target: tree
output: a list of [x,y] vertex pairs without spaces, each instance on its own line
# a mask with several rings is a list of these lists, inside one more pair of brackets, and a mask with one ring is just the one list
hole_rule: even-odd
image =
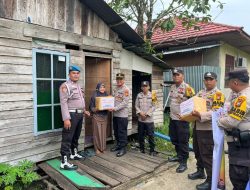
[[[211,5],[214,4],[220,9],[223,9],[223,4],[218,0],[105,0],[125,21],[133,21],[136,25],[136,30],[139,35],[147,41],[151,41],[150,40],[155,29],[159,27],[163,30],[167,31],[171,31],[175,26],[176,19],[181,20],[182,24],[187,30],[193,28],[199,30],[198,22],[207,22],[211,21],[212,17],[209,13],[211,10]],[[159,11],[159,3],[160,3],[162,7]],[[166,8],[165,5],[169,5]],[[154,12],[157,11],[157,13]]]

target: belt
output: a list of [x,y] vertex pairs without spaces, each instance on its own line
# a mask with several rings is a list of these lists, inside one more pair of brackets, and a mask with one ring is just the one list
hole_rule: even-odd
[[72,113],[82,113],[85,112],[81,109],[69,109],[69,112]]
[[232,136],[232,131],[227,131],[225,130],[226,135],[228,136]]

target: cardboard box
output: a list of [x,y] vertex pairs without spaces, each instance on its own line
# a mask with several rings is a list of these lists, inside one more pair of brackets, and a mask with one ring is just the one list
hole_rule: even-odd
[[194,116],[192,116],[192,111],[195,110],[199,111],[200,112],[206,112],[207,110],[206,104],[206,100],[202,98],[194,96],[194,97],[191,98],[185,101],[180,104],[180,113],[181,119],[186,121],[191,122],[197,120],[198,118]]
[[113,109],[114,107],[114,97],[110,96],[105,96],[107,97],[96,97],[96,109],[99,110],[104,110]]

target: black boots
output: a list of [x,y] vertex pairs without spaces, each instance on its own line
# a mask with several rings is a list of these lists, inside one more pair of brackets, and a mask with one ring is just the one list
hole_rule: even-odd
[[188,174],[188,179],[194,180],[199,179],[206,179],[205,172],[204,173],[204,168],[197,168],[197,171],[191,174]]
[[196,186],[196,189],[199,190],[210,190],[211,188],[211,179],[206,179],[204,183],[203,181],[203,183]]
[[183,161],[181,162],[180,163],[180,164],[176,170],[177,173],[183,173],[186,169],[187,171],[187,161]]
[[67,170],[76,170],[78,167],[76,165],[72,164],[69,163],[68,160],[67,156],[65,155],[63,156],[62,157],[62,161],[60,167],[60,169]]
[[126,154],[126,148],[121,148],[123,149],[120,149],[116,155],[118,157],[120,157]]
[[176,156],[172,157],[169,157],[168,160],[170,162],[178,162],[179,160],[180,159]]
[[118,151],[119,150],[119,146],[117,145],[113,147],[109,150],[112,152]]

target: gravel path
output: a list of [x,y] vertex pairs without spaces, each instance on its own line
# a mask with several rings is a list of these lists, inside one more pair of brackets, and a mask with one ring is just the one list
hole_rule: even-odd
[[[147,190],[194,190],[196,189],[196,185],[201,183],[205,180],[198,180],[192,181],[187,178],[187,174],[194,172],[196,169],[196,161],[193,153],[190,153],[190,158],[188,161],[188,170],[183,173],[179,174],[178,175],[175,171],[176,167],[174,167],[159,174],[158,175],[151,178],[144,182],[139,184],[132,188],[129,189],[131,190],[142,190],[140,189]],[[233,189],[230,181],[228,175],[228,161],[227,156],[229,155],[226,155],[226,188],[227,190],[231,190]]]

